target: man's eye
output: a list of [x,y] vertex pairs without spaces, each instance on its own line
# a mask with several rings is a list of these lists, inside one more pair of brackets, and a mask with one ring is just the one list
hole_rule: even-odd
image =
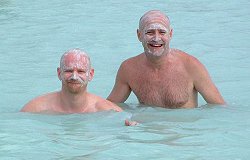
[[151,31],[146,32],[147,35],[150,35],[154,33]]
[[84,70],[81,70],[77,72],[81,73],[86,73],[86,71]]

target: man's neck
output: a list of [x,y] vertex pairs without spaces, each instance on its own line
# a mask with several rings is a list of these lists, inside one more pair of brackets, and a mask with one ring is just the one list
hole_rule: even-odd
[[88,97],[87,99],[88,94],[87,91],[83,91],[79,93],[71,93],[67,91],[62,90],[60,93],[60,98],[62,110],[65,110],[65,112],[71,112],[75,113],[80,112],[84,112],[86,109],[88,105]]
[[146,65],[147,65],[153,69],[160,69],[165,66],[166,62],[167,64],[168,62],[171,58],[170,51],[167,51],[169,52],[162,54],[164,55],[158,56],[154,56],[150,54],[146,54],[145,52],[146,61]]

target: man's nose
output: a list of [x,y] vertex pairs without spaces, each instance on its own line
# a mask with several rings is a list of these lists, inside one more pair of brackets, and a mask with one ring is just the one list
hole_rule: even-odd
[[72,78],[75,79],[79,76],[78,75],[77,71],[73,71],[73,73]]
[[161,40],[160,35],[157,31],[154,35],[153,39],[154,41],[158,41]]

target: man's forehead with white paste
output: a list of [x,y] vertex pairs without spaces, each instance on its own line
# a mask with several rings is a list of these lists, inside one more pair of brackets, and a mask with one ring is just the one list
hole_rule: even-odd
[[163,29],[169,31],[170,29],[170,23],[169,19],[165,14],[160,11],[156,10],[152,10],[154,11],[150,11],[144,14],[141,18],[139,24],[139,30],[141,31],[145,31],[143,30],[148,29],[148,26],[151,25],[150,28],[155,29]]
[[90,59],[88,55],[84,52],[78,49],[75,49],[68,51],[63,54],[61,58],[60,65],[60,67],[62,70],[75,68],[84,69],[88,70],[89,71],[91,67]]

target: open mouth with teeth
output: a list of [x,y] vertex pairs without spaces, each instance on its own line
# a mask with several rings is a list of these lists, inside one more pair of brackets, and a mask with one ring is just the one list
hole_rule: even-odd
[[149,44],[150,47],[157,47],[155,48],[161,47],[164,45],[162,44]]

